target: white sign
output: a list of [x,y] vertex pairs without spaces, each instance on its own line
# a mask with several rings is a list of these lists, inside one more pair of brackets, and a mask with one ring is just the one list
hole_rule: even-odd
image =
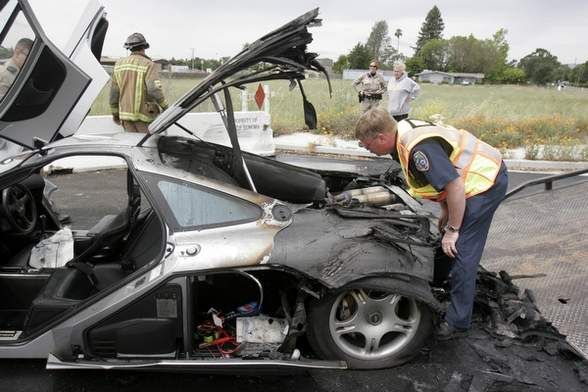
[[[264,156],[275,155],[275,148],[269,114],[262,112],[235,112],[235,119],[239,143],[242,150]],[[191,131],[196,137],[206,141],[227,146],[231,146],[228,133],[219,114],[215,112],[208,112],[204,113],[188,113],[178,121],[181,125]],[[77,132],[78,135],[110,135],[123,132],[122,127],[114,123],[111,116],[88,116],[81,125]],[[190,135],[177,126],[173,125],[166,131],[168,135],[191,137]]]

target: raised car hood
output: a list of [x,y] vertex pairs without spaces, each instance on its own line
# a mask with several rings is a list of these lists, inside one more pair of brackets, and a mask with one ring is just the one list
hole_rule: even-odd
[[[306,99],[301,82],[305,77],[305,70],[322,71],[328,76],[324,68],[316,59],[317,54],[306,52],[307,44],[313,40],[307,28],[319,24],[318,8],[297,18],[278,29],[260,38],[224,64],[191,91],[181,98],[157,118],[149,128],[151,134],[156,134],[164,131],[174,124],[188,133],[194,135],[189,129],[179,123],[178,120],[196,106],[208,98],[212,100],[223,121],[229,137],[233,151],[233,159],[231,176],[243,187],[256,192],[256,187],[241,153],[232,102],[229,91],[231,87],[241,88],[246,84],[269,80],[285,79],[291,81],[291,87],[298,85],[302,94],[305,122],[309,128],[314,129],[317,122],[315,109]],[[224,96],[224,106],[217,94],[222,92]],[[151,135],[146,135],[138,145],[142,145]]]
[[[0,100],[0,137],[31,149],[35,149],[47,142],[73,135],[88,112],[94,100],[109,79],[108,75],[99,62],[103,42],[108,24],[105,18],[104,8],[95,2],[90,2],[63,53],[49,41],[26,0],[13,0],[0,3],[2,16],[0,26],[5,31],[18,30],[15,20],[22,25],[26,23],[32,32],[33,45],[25,62],[7,93]],[[1,43],[12,48],[15,43],[9,42]]]
[[[316,59],[317,54],[307,52],[306,47],[312,40],[312,36],[308,31],[308,27],[319,25],[322,20],[318,19],[319,8],[310,11],[260,38],[222,65],[197,86],[173,104],[150,125],[150,133],[158,133],[163,131],[204,100],[228,87],[241,87],[246,84],[268,80],[284,79],[293,81],[293,88],[297,81],[304,79],[306,70],[319,71],[324,73],[328,77],[324,68]],[[299,84],[303,95],[305,115],[305,120],[311,129],[316,124],[316,113],[304,95],[301,85]],[[227,107],[228,111],[232,108]]]

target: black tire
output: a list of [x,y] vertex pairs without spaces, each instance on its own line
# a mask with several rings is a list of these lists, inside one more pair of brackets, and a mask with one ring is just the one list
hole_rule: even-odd
[[[355,369],[377,369],[397,366],[410,360],[417,354],[432,332],[433,321],[431,308],[418,298],[423,298],[423,288],[426,283],[419,281],[419,287],[415,287],[414,279],[410,282],[388,278],[372,278],[352,283],[327,295],[320,300],[313,301],[310,305],[308,325],[308,339],[312,348],[319,357],[330,360],[345,360],[349,367]],[[366,317],[358,317],[367,314],[364,310],[380,299],[370,298],[357,308],[349,319],[364,320],[361,331],[357,329],[342,333],[340,337],[335,337],[331,325],[350,322],[336,320],[337,312],[341,310],[345,300],[349,301],[346,296],[350,294],[354,301],[358,293],[364,293],[369,297],[374,295],[382,296],[384,308],[389,308],[390,304],[385,300],[393,295],[402,298],[393,306],[396,314],[401,306],[412,309],[404,312],[409,315],[407,320],[412,324],[410,332],[405,334],[395,331],[386,332],[378,341],[378,351],[381,342],[387,337],[389,341],[382,347],[380,352],[363,354],[354,352],[356,342],[359,350],[362,344],[362,335],[366,347],[375,344],[375,339],[369,345],[367,335],[363,335],[363,331],[368,332],[378,327],[377,306],[375,312]],[[384,313],[380,313],[380,319],[384,319]],[[393,348],[398,345],[393,351],[388,349]],[[403,300],[408,305],[403,305]],[[352,335],[352,339],[347,338]]]

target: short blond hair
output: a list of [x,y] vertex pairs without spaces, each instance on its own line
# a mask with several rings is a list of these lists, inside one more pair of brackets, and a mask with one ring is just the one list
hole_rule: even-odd
[[406,65],[402,62],[395,62],[393,66],[394,70],[398,69],[405,73],[406,70]]
[[360,140],[375,138],[380,133],[397,133],[397,123],[386,110],[374,108],[376,109],[370,109],[361,116],[355,126],[355,137]]

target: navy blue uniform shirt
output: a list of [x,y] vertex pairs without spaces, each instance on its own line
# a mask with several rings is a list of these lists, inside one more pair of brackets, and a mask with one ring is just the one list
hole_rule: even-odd
[[418,186],[432,185],[438,192],[442,191],[449,182],[459,177],[459,175],[449,158],[449,154],[444,148],[440,141],[430,138],[417,144],[411,151],[408,170],[415,180]]

